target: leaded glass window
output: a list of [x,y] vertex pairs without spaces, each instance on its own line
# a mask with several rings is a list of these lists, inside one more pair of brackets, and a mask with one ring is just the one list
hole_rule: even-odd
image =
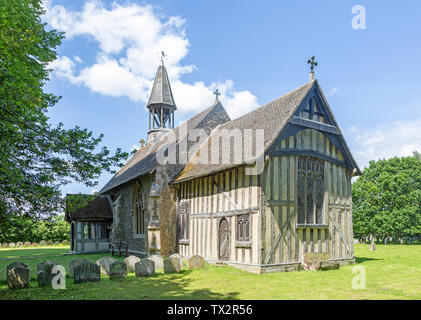
[[242,215],[238,215],[236,218],[236,222],[237,230],[236,228],[237,234],[237,239],[235,240],[242,242],[246,242],[250,241],[250,218],[249,214],[246,214]]
[[188,201],[182,201],[180,204],[180,220],[179,224],[180,228],[180,239],[183,240],[188,240],[189,238],[189,226],[190,206],[190,202]]
[[297,189],[298,195],[298,224],[323,224],[323,216],[324,194],[325,193],[324,186],[324,164],[321,160],[311,157],[299,157],[298,160],[297,183],[298,183]]

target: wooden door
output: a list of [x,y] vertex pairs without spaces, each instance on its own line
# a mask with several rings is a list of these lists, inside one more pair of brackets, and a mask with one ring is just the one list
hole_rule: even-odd
[[229,225],[227,219],[224,218],[220,221],[219,226],[219,259],[222,260],[229,260],[230,250],[230,238]]

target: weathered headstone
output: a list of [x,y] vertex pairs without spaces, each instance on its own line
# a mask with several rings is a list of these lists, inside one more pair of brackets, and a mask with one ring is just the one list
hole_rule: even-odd
[[75,267],[83,262],[89,262],[85,259],[81,258],[79,258],[72,260],[69,264],[69,277],[72,278],[74,277],[74,273]]
[[137,277],[141,277],[148,276],[155,274],[155,264],[152,260],[145,258],[144,259],[140,259],[135,265],[135,272]]
[[25,288],[29,287],[30,278],[29,275],[30,271],[26,264],[20,262],[16,262],[7,266],[7,283],[10,289],[21,288]]
[[40,246],[46,246],[47,244],[48,243],[44,240],[41,240],[39,243]]
[[9,244],[7,243],[3,243],[2,246],[2,248],[8,248],[9,246]]
[[6,269],[6,276],[8,272],[11,268],[18,267],[18,266],[21,267],[28,268],[28,267],[25,263],[17,261],[18,262],[14,262],[8,265]]
[[38,284],[40,287],[47,286],[51,286],[52,282],[52,280],[58,273],[59,272],[53,273],[52,271],[53,267],[58,264],[52,261],[46,261],[37,265],[37,278]]
[[56,241],[57,242],[54,242],[55,247],[56,246],[60,245],[60,242]]
[[34,247],[38,247],[38,243],[34,242],[33,242],[31,246]]
[[156,255],[152,255],[147,258],[148,259],[154,262],[155,266],[155,269],[163,269],[163,260],[162,256]]
[[20,248],[23,247],[23,242],[17,242],[16,245],[16,247]]
[[88,261],[84,261],[74,267],[74,282],[76,283],[91,282],[96,282],[100,281],[101,276],[100,273],[100,269],[99,265],[93,263]]
[[16,245],[15,243],[9,243],[9,248],[13,248],[17,246]]
[[203,268],[204,268],[205,264],[204,258],[202,256],[198,255],[195,255],[187,259],[187,265],[188,269]]
[[174,254],[165,259],[164,262],[164,273],[169,273],[178,272],[181,270],[182,264],[181,258],[179,254]]
[[329,254],[327,253],[305,253],[302,258],[302,266],[304,270],[311,270],[315,271],[319,270],[321,262],[325,262],[329,261]]
[[30,247],[31,246],[31,242],[28,242],[28,241],[24,243],[25,248],[26,247]]
[[52,240],[48,240],[47,243],[48,247],[49,246],[53,245],[54,242]]
[[109,266],[109,270],[110,280],[121,279],[126,279],[127,277],[127,266],[124,262],[118,261],[116,261]]
[[140,258],[136,256],[132,255],[130,255],[130,256],[124,259],[124,262],[127,266],[127,271],[130,272],[135,272],[135,264],[140,261]]
[[373,235],[371,235],[370,238],[371,243],[369,247],[370,252],[371,251],[375,251],[376,249],[375,239]]
[[117,261],[117,260],[111,257],[104,257],[98,260],[97,260],[96,264],[100,266],[100,271],[101,269],[102,274],[107,275],[111,274],[110,273],[110,265],[115,262]]
[[67,240],[63,240],[62,243],[64,245],[68,245],[71,243]]

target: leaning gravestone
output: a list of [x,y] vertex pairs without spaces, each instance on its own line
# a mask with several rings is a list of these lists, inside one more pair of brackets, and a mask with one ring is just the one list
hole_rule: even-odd
[[101,269],[102,274],[107,275],[111,274],[110,273],[110,265],[115,262],[117,261],[117,260],[111,257],[104,257],[98,260],[97,260],[96,264],[100,266],[100,271]]
[[135,272],[135,264],[140,261],[140,258],[136,256],[130,255],[130,256],[124,259],[124,262],[127,266],[127,271],[130,272]]
[[181,258],[179,254],[174,254],[165,259],[164,262],[164,273],[168,273],[179,272],[181,269],[181,265],[182,263]]
[[69,277],[72,278],[74,277],[74,273],[75,267],[83,262],[89,262],[85,259],[81,258],[79,258],[72,260],[69,264]]
[[74,271],[74,282],[76,283],[91,282],[96,282],[100,281],[101,276],[100,273],[100,269],[99,265],[96,264],[88,261],[84,261],[75,266]]
[[28,288],[29,286],[30,279],[29,274],[30,273],[29,269],[26,264],[25,264],[21,262],[16,262],[7,266],[7,282],[8,286],[10,289],[21,288]]
[[163,260],[162,256],[156,255],[152,255],[147,258],[148,259],[154,262],[155,266],[155,269],[163,269]]
[[127,265],[123,262],[119,261],[115,261],[109,266],[109,270],[110,280],[122,279],[126,279],[127,277]]
[[135,272],[137,277],[141,277],[148,276],[155,274],[155,264],[152,260],[145,258],[144,259],[140,259],[135,265]]
[[57,265],[57,263],[50,261],[46,261],[37,265],[37,278],[38,284],[40,287],[47,286],[51,286],[52,282],[52,279],[60,272],[53,273],[52,270],[55,265]]
[[187,265],[188,269],[203,268],[204,268],[205,264],[204,258],[202,256],[198,255],[195,255],[187,259]]

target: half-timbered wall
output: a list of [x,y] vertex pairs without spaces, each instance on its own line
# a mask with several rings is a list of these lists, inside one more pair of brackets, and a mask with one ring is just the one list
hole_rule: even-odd
[[[179,210],[178,223],[186,221],[190,223],[189,228],[179,228],[179,232],[184,233],[187,229],[189,234],[188,240],[183,234],[179,235],[179,251],[182,256],[201,255],[207,259],[216,261],[220,260],[219,226],[221,219],[227,219],[229,227],[229,255],[227,262],[254,264],[259,263],[259,240],[257,235],[259,228],[259,206],[260,192],[258,176],[245,175],[245,167],[239,167],[207,177],[200,178],[184,182],[178,185],[179,208],[184,210]],[[249,237],[251,241],[237,241],[238,236],[244,239],[243,233],[237,231],[237,222],[244,228],[244,216],[238,219],[239,215],[248,215],[248,220],[250,231]],[[189,217],[184,216],[187,207],[190,211]]]
[[[267,265],[289,263],[299,263],[303,254],[307,252],[329,252],[332,259],[352,258],[353,254],[352,227],[351,186],[351,177],[349,171],[339,164],[345,160],[343,156],[339,151],[322,133],[312,129],[304,129],[296,135],[283,139],[276,149],[279,155],[272,155],[266,165],[262,180],[262,207],[263,207],[261,227],[262,258],[261,263]],[[336,160],[334,164],[325,159],[304,155],[282,155],[282,150],[311,150]],[[314,207],[314,219],[304,219],[308,213],[308,209],[318,197],[323,198],[323,209],[321,215],[317,211],[317,206]],[[299,221],[299,213],[305,209]],[[323,187],[322,195],[317,188]],[[308,201],[300,203],[300,198]],[[305,174],[309,175],[308,179],[303,178]],[[314,176],[314,180],[309,179]]]

